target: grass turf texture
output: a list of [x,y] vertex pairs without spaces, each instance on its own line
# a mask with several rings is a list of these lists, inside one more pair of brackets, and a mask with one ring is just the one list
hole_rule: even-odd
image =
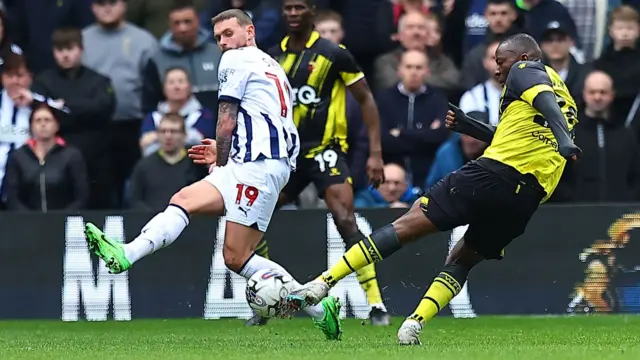
[[395,317],[393,326],[384,328],[361,325],[361,321],[351,319],[345,321],[345,336],[341,342],[327,342],[308,319],[278,320],[263,328],[244,328],[240,320],[135,320],[131,322],[91,322],[63,323],[59,321],[0,321],[0,359],[143,359],[219,359],[223,360],[252,359],[304,360],[309,359],[370,359],[447,359],[480,360],[511,359],[523,360],[536,359],[588,360],[595,359],[640,359],[640,316],[579,316],[573,317],[485,317],[469,320],[437,317],[423,332],[421,347],[401,347],[396,344],[396,331],[402,320]]

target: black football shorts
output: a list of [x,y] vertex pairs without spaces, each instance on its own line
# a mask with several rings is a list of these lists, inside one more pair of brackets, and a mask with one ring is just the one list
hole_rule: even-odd
[[430,188],[424,196],[421,208],[432,223],[441,231],[447,231],[459,226],[470,225],[464,236],[465,243],[486,259],[502,259],[503,249],[514,239],[523,234],[530,219],[546,194],[532,174],[523,175],[511,167],[491,159],[481,158],[476,161],[471,161],[458,170],[448,175]]
[[326,189],[332,185],[352,182],[351,176],[347,161],[346,154],[337,147],[329,146],[313,157],[309,158],[302,154],[297,159],[296,171],[292,172],[288,183],[282,191],[289,199],[294,199],[307,187],[310,182],[313,182],[318,191],[319,197],[322,199]]

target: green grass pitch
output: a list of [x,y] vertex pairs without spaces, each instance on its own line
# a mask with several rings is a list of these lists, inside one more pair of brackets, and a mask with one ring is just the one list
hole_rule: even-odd
[[474,319],[437,318],[426,327],[422,335],[423,347],[401,347],[396,344],[396,331],[402,320],[395,317],[393,326],[384,328],[364,326],[357,320],[344,320],[345,335],[341,342],[327,342],[308,319],[277,320],[262,328],[244,328],[240,320],[136,320],[129,322],[91,322],[63,323],[59,321],[0,321],[0,359],[87,359],[91,360],[106,359],[217,359],[224,360],[247,359],[307,360],[326,359],[372,360],[383,359],[485,360],[508,359],[518,360],[541,359],[545,360],[640,359],[640,316],[619,316],[537,317],[481,317]]

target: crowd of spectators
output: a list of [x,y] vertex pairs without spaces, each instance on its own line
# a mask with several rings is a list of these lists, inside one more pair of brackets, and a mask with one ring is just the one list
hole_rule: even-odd
[[[202,177],[206,170],[189,162],[185,147],[215,136],[218,82],[217,69],[221,54],[211,35],[210,18],[224,9],[241,8],[256,22],[258,46],[265,50],[278,44],[286,32],[281,17],[281,0],[4,0],[0,2],[0,157],[1,207],[7,210],[34,211],[131,208],[158,211],[176,190]],[[562,76],[580,108],[575,141],[585,152],[581,161],[568,165],[551,202],[640,202],[640,46],[640,0],[317,0],[316,30],[325,38],[346,45],[365,72],[379,108],[386,183],[376,190],[368,186],[364,168],[368,143],[356,100],[348,95],[347,106],[351,143],[349,158],[354,181],[356,207],[408,207],[421,192],[461,165],[480,156],[487,145],[466,135],[452,134],[443,126],[448,100],[475,118],[496,126],[502,87],[494,80],[495,50],[502,39],[523,31],[537,38],[545,55],[544,62]],[[292,207],[319,207],[314,196],[303,193]]]

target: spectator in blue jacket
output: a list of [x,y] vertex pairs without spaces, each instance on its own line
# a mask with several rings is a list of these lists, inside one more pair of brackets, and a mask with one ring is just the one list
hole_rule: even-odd
[[202,105],[191,92],[191,84],[186,70],[182,68],[176,67],[168,70],[165,77],[164,90],[164,94],[167,100],[159,103],[156,111],[154,111],[146,116],[142,123],[141,130],[140,145],[143,156],[147,156],[155,153],[161,147],[158,138],[157,127],[165,114],[172,113],[177,113],[185,119],[185,127],[186,137],[185,142],[187,146],[198,145],[203,138],[215,138],[215,128],[216,124],[212,110],[202,106]]
[[402,54],[398,72],[401,81],[398,85],[387,89],[377,94],[377,101],[380,114],[382,147],[385,163],[393,163],[401,164],[408,173],[409,181],[415,184],[423,184],[438,147],[447,139],[449,133],[444,124],[444,120],[448,109],[448,101],[444,94],[435,88],[424,84],[429,75],[428,58],[422,51],[410,50]]
[[[468,136],[455,133],[437,151],[436,156],[425,183],[425,189],[428,189],[448,174],[458,169],[469,161],[477,159],[484,151],[488,144]],[[489,123],[488,113],[474,111],[467,114],[471,117],[487,124]]]
[[384,166],[385,182],[377,189],[370,187],[357,193],[354,202],[355,208],[409,208],[416,198],[410,184],[408,183],[405,171],[400,165],[392,163]]

